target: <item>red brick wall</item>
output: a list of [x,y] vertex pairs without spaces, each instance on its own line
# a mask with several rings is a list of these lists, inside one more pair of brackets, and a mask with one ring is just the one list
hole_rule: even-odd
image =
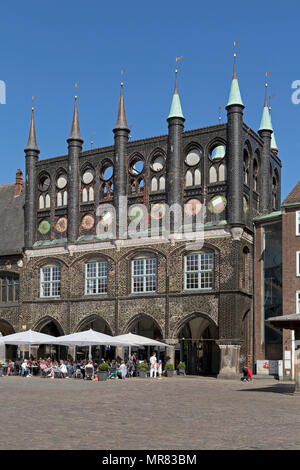
[[[283,274],[283,315],[293,314],[296,313],[296,291],[300,290],[300,277],[296,277],[296,252],[300,250],[300,235],[296,237],[296,211],[300,209],[300,203],[298,206],[294,206],[291,208],[283,208],[282,221],[282,226]],[[291,330],[283,330],[283,359],[284,357],[284,351],[288,350],[292,351],[291,338]]]

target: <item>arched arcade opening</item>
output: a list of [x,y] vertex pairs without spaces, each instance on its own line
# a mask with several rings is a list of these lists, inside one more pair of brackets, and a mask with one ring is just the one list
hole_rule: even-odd
[[220,351],[216,341],[218,338],[218,329],[215,323],[206,315],[195,313],[179,323],[175,331],[175,335],[178,339],[178,343],[175,347],[175,366],[180,362],[185,362],[186,366],[186,373],[189,375],[216,375],[219,371]]
[[[12,345],[8,345],[2,344],[0,342],[0,361],[3,362],[7,359],[15,359],[17,356],[17,347]],[[5,320],[1,319],[0,320],[0,337],[8,335],[15,333],[15,331],[11,324]]]
[[[110,327],[106,321],[102,317],[98,315],[91,315],[83,320],[76,328],[76,332],[85,331],[91,329],[98,332],[108,335],[113,336],[112,331]],[[93,359],[98,362],[102,359],[108,360],[114,359],[115,355],[115,347],[109,345],[105,346],[99,346],[93,346],[91,350]],[[77,359],[88,359],[88,347],[75,347],[73,353]]]

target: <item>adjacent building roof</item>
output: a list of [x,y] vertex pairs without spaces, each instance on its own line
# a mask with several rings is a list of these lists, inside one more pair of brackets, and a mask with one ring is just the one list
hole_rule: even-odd
[[15,196],[14,193],[15,183],[0,185],[0,202],[1,200],[0,209],[0,255],[13,254],[21,253],[24,245],[24,212],[23,208],[25,201],[25,191],[23,190],[19,196]]
[[282,204],[283,205],[299,203],[300,205],[300,180],[285,199]]

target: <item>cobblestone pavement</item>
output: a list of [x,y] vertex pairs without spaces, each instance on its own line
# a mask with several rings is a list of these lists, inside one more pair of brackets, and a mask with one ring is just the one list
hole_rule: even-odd
[[53,379],[10,377],[1,377],[0,382],[1,412],[0,449],[144,449],[148,450],[203,449],[300,449],[300,396],[292,395],[293,385],[289,383],[281,383],[271,380],[256,380],[253,384],[199,377],[183,377],[156,379],[141,379],[137,378],[102,382],[95,382],[71,379]]

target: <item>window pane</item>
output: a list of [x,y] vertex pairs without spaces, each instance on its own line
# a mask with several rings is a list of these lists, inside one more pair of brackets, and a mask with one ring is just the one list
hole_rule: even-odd
[[132,292],[136,293],[147,292],[156,292],[156,258],[147,258],[145,259],[137,259],[132,261]]
[[186,255],[185,268],[185,289],[211,289],[213,286],[214,253],[199,253],[197,254]]

